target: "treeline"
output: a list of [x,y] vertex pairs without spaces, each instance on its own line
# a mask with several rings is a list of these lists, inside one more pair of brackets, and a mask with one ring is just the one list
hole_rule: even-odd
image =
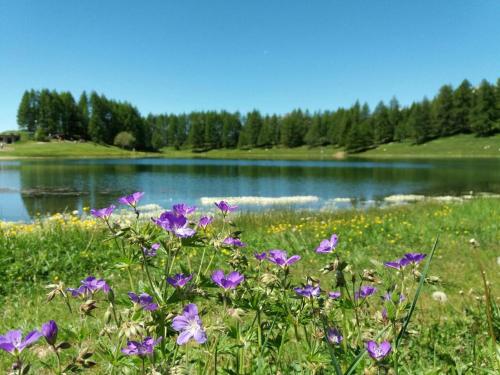
[[136,107],[129,103],[112,100],[93,92],[88,96],[84,91],[76,102],[71,93],[45,90],[37,91],[33,90],[24,92],[18,111],[18,122],[20,129],[32,132],[36,139],[58,138],[90,140],[95,142],[149,150],[158,150],[164,147],[189,148],[200,151],[221,148],[287,147],[332,145],[344,147],[351,152],[361,151],[384,143],[410,140],[418,144],[440,137],[463,133],[473,133],[484,137],[500,131],[500,78],[495,85],[484,80],[475,88],[466,79],[456,88],[445,84],[431,101],[427,98],[403,108],[395,97],[387,104],[381,101],[372,111],[367,104],[356,103],[349,108],[312,113],[298,109],[284,115],[263,115],[256,109],[244,115],[222,111],[192,112],[188,114],[166,114],[142,116]]

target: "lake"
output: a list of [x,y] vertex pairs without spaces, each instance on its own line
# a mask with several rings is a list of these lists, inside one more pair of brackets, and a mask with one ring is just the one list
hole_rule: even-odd
[[[84,207],[102,207],[114,202],[119,196],[136,191],[146,192],[141,204],[154,203],[166,208],[181,201],[211,210],[213,197],[289,197],[274,202],[283,203],[280,207],[331,209],[353,206],[361,207],[380,204],[387,196],[398,194],[414,194],[435,196],[467,194],[471,191],[480,192],[500,193],[500,160],[361,161],[357,160],[327,161],[268,161],[189,159],[148,159],[23,160],[0,161],[0,220],[31,220],[35,215],[67,211],[80,210]],[[243,210],[267,209],[273,206],[254,198],[239,203]]]

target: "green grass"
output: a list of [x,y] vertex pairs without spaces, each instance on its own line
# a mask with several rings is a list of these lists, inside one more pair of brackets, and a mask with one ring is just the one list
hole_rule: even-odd
[[72,158],[115,157],[134,158],[151,156],[150,153],[128,151],[112,146],[101,145],[90,142],[83,143],[67,141],[38,142],[30,141],[19,142],[5,146],[3,150],[0,150],[0,158],[55,158],[63,157]]
[[[426,284],[410,327],[414,337],[408,344],[410,349],[402,360],[402,373],[476,373],[478,368],[491,368],[495,361],[489,348],[480,271],[482,266],[492,287],[493,297],[499,302],[500,275],[496,259],[500,252],[500,200],[491,198],[451,204],[425,203],[382,209],[371,209],[365,212],[349,211],[335,213],[279,211],[238,215],[233,222],[243,231],[241,239],[249,244],[245,251],[250,259],[254,252],[275,248],[284,248],[291,254],[300,254],[302,259],[292,271],[293,282],[305,281],[307,275],[316,276],[327,261],[313,252],[319,241],[334,232],[340,235],[338,254],[361,269],[372,269],[384,272],[380,262],[394,259],[409,251],[428,253],[436,236],[440,235],[438,249],[429,274],[434,283]],[[50,224],[35,224],[20,230],[4,229],[0,236],[2,255],[0,266],[2,309],[0,332],[19,327],[26,329],[38,326],[49,319],[56,319],[64,328],[60,336],[72,342],[82,340],[87,344],[98,336],[99,328],[95,319],[87,319],[88,325],[81,329],[61,303],[45,303],[44,287],[47,283],[63,280],[68,286],[76,285],[79,280],[89,274],[105,277],[114,286],[117,296],[129,290],[125,273],[112,265],[121,262],[120,253],[106,237],[103,227],[89,229],[55,220]],[[307,354],[298,349],[297,343],[290,341],[286,346],[284,357],[290,361],[307,362]],[[195,270],[200,258],[200,249],[188,247],[182,257]],[[443,304],[433,300],[430,295],[435,291],[444,291],[448,296],[448,302]],[[6,369],[11,359],[3,352],[0,356],[0,368]],[[331,289],[331,275],[322,275],[321,285]],[[54,360],[35,346],[34,354],[48,361]],[[204,320],[210,332],[217,332],[212,322],[207,315]],[[216,257],[214,266],[228,267],[220,257]],[[106,308],[104,303],[96,313],[100,317]],[[469,244],[470,239],[475,239],[477,246]],[[139,268],[131,273],[138,278]]]
[[21,142],[6,146],[0,153],[0,158],[36,158],[65,157],[69,158],[114,157],[132,158],[143,157],[188,158],[233,159],[249,159],[260,160],[264,159],[281,160],[336,160],[348,157],[356,158],[389,159],[436,158],[500,158],[500,134],[490,137],[482,138],[471,135],[460,135],[439,139],[420,145],[415,145],[408,142],[386,144],[375,149],[360,153],[348,155],[340,148],[330,146],[309,148],[305,146],[296,148],[259,148],[247,150],[233,149],[220,149],[203,152],[196,152],[186,149],[178,150],[171,148],[164,148],[159,153],[137,152],[128,151],[112,146],[99,145],[89,142],[85,143],[63,142]]
[[408,143],[393,143],[381,146],[375,149],[364,152],[355,156],[370,158],[496,158],[500,157],[500,134],[483,138],[470,135],[460,135],[437,139],[421,145],[415,145]]
[[202,158],[225,159],[253,159],[298,160],[338,160],[346,157],[359,158],[376,158],[399,159],[426,158],[500,158],[500,134],[484,138],[479,138],[472,135],[460,135],[434,140],[422,145],[415,145],[409,142],[387,144],[368,151],[347,155],[342,148],[329,146],[312,148],[305,146],[294,148],[260,148],[247,150],[231,149],[221,149],[204,152],[194,152],[190,150],[178,150],[167,148],[161,150],[163,155],[170,158]]

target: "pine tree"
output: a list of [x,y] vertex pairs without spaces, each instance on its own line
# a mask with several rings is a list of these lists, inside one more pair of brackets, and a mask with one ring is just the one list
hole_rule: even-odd
[[311,125],[310,125],[304,138],[306,144],[311,147],[320,146],[326,144],[326,138],[323,133],[324,129],[322,116],[319,113],[312,116]]
[[63,92],[59,94],[59,99],[61,107],[60,110],[60,132],[65,139],[70,139],[76,136],[80,136],[81,130],[81,116],[80,111],[71,93],[69,92]]
[[348,152],[360,152],[368,149],[374,146],[374,142],[373,123],[373,119],[368,117],[352,125],[348,134],[345,147]]
[[259,134],[263,123],[262,117],[259,111],[255,110],[247,114],[243,128],[241,132],[238,147],[253,147],[257,146]]
[[395,134],[396,130],[399,126],[402,120],[402,116],[401,112],[400,105],[396,97],[393,97],[390,102],[388,112],[389,110],[389,121],[393,130]]
[[435,135],[438,136],[446,136],[454,134],[460,130],[455,126],[454,119],[453,90],[453,88],[449,85],[445,85],[441,87],[441,88],[434,102],[434,128],[436,132]]
[[464,80],[458,87],[455,91],[453,95],[453,118],[455,133],[466,133],[470,132],[470,119],[471,111],[473,100],[473,96],[472,87],[468,80]]
[[381,100],[377,106],[373,114],[373,124],[375,128],[375,142],[378,144],[382,144],[387,143],[392,141],[394,137],[394,130],[393,125],[390,120],[389,114],[389,110]]
[[498,78],[496,85],[496,91],[495,89],[496,97],[496,127],[497,131],[500,131],[500,78]]
[[409,139],[414,139],[415,137],[412,128],[410,124],[409,119],[412,109],[412,107],[409,108],[405,107],[399,111],[399,116],[398,124],[395,128],[395,140],[399,142]]
[[106,114],[106,106],[103,99],[96,92],[92,92],[90,96],[91,115],[89,120],[88,133],[92,141],[98,143],[102,143],[106,142],[106,133],[107,133],[105,120]]
[[411,128],[415,138],[415,142],[418,144],[424,143],[434,138],[434,134],[432,122],[431,105],[430,101],[426,98],[424,98],[421,103],[417,103],[413,106],[408,120],[410,129]]
[[18,125],[21,130],[25,130],[31,132],[35,132],[37,124],[39,108],[38,107],[38,94],[33,90],[25,91],[20,102],[17,114],[17,121]]
[[281,144],[287,147],[296,147],[301,146],[304,142],[305,131],[306,131],[309,121],[307,114],[306,115],[300,110],[295,110],[290,113],[284,116],[282,120],[280,128]]
[[90,106],[88,97],[85,91],[83,91],[79,98],[78,105],[79,110],[80,114],[80,127],[79,131],[77,135],[86,140],[88,136],[88,128],[90,116],[90,112],[89,107]]
[[194,112],[189,115],[189,130],[187,143],[194,149],[197,150],[204,150],[205,134],[205,125],[202,113],[198,112]]
[[241,126],[240,115],[241,114],[237,113],[232,114],[224,111],[222,114],[223,118],[222,131],[222,147],[227,148],[234,148],[238,146],[238,142],[242,125]]
[[275,133],[274,125],[270,116],[265,116],[263,120],[262,127],[261,127],[257,143],[258,148],[259,147],[272,147],[274,144],[275,138],[274,131]]
[[472,130],[480,136],[487,136],[492,134],[499,130],[500,130],[499,124],[497,123],[496,106],[496,95],[494,87],[485,80],[483,80],[476,92],[475,96],[474,107],[472,108],[471,123]]
[[[178,130],[178,126],[179,120],[177,116],[172,114],[173,115],[166,116],[166,142],[168,146],[173,147],[179,148],[182,144],[178,142],[177,134]],[[160,125],[164,122],[161,120],[159,120],[159,124],[157,121],[157,126],[162,126]]]

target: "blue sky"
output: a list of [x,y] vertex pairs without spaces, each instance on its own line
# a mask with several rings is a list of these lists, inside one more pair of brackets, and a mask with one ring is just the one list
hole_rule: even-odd
[[221,109],[246,111],[255,108],[267,113],[283,113],[297,107],[320,110],[350,105],[358,98],[373,106],[380,100],[388,100],[395,94],[403,104],[434,94],[443,83],[457,84],[465,77],[477,84],[482,77],[494,82],[500,75],[500,1],[418,0],[377,1],[263,0],[158,1],[74,0],[0,0],[0,130],[16,128],[17,105],[24,90],[46,88],[71,91],[76,96],[83,90],[96,90],[112,98],[129,101],[137,105],[142,113],[183,112],[194,110]]

